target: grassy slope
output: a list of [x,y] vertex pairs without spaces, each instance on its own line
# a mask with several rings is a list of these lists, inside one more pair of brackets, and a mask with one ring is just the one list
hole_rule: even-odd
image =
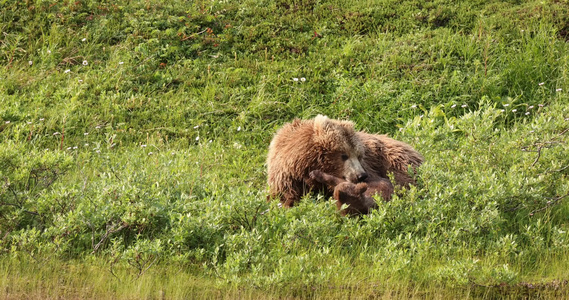
[[[557,2],[504,3],[497,1],[470,1],[456,5],[441,1],[352,1],[234,2],[135,1],[110,4],[105,1],[2,3],[0,53],[0,243],[1,267],[7,276],[0,279],[8,297],[36,295],[155,297],[160,290],[177,299],[201,289],[204,296],[251,297],[276,294],[291,296],[342,297],[348,290],[355,296],[402,297],[432,295],[490,296],[494,293],[551,293],[567,279],[568,223],[567,142],[569,109],[567,105],[567,5]],[[297,208],[283,210],[265,201],[264,156],[274,130],[294,117],[310,118],[318,113],[354,120],[360,130],[389,133],[413,145],[426,156],[419,185],[361,220],[340,218],[330,203],[312,195]],[[57,277],[59,263],[77,278],[102,278],[89,290],[81,280],[59,278],[63,289],[47,289],[37,282]],[[135,288],[144,281],[159,282],[153,289]],[[527,282],[544,284],[537,289],[527,289]],[[189,284],[178,283],[175,278],[188,278]],[[72,268],[92,270],[88,272],[70,272]]]

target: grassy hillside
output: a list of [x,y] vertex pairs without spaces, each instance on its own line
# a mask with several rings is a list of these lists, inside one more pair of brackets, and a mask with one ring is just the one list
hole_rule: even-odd
[[[40,0],[36,1],[0,1],[0,263],[0,285],[6,298],[185,298],[199,296],[210,298],[271,298],[276,296],[323,298],[377,298],[568,297],[569,263],[569,93],[569,5],[563,1],[403,1],[381,0],[359,1],[68,1]],[[282,124],[296,118],[310,118],[319,113],[356,122],[357,129],[389,134],[414,146],[426,157],[417,185],[363,218],[339,217],[334,204],[318,195],[307,196],[298,207],[283,210],[268,202],[264,160],[271,137]]]

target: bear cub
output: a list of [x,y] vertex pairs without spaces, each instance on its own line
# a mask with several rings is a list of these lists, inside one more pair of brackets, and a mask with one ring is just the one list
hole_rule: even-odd
[[[335,176],[323,172],[319,170],[310,171],[310,177],[314,180],[328,186],[335,191],[333,193],[333,198],[338,201],[336,203],[338,209],[343,216],[354,216],[362,214],[368,214],[371,209],[377,208],[377,204],[374,198],[375,194],[379,196],[385,201],[390,201],[394,188],[390,181],[383,178],[379,178],[373,181],[365,182],[361,182],[356,184]],[[346,208],[342,209],[343,204],[349,205]]]

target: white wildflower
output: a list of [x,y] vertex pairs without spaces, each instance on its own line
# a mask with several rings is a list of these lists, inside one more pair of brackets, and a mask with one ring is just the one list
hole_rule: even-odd
[[450,107],[453,108],[457,107],[456,106],[456,104],[454,104]]
[[55,136],[56,135],[60,135],[60,132],[56,132],[52,134]]
[[119,65],[121,65],[125,63],[121,61],[120,63],[119,61]]
[[513,109],[512,112],[517,112],[517,109]]
[[562,91],[562,88],[558,88],[557,90],[556,88],[556,92],[558,92]]
[[237,129],[237,131],[241,131],[241,127],[240,125]]
[[299,78],[293,78],[293,81],[298,82],[299,80]]
[[526,112],[525,115],[529,115],[530,113],[531,112]]
[[307,79],[303,77],[301,78],[300,79],[301,82],[305,82],[306,80]]
[[140,146],[143,148],[148,147],[146,146],[148,145],[144,144]]
[[546,83],[542,82],[537,85],[542,86]]
[[33,61],[30,61],[28,62],[31,67],[33,65]]
[[82,41],[84,42],[88,39],[85,38],[83,38]]
[[465,108],[469,105],[465,104],[460,107]]
[[528,107],[528,111],[530,109],[533,109],[535,107],[532,105]]
[[72,70],[68,69],[63,72],[65,73],[70,73],[71,71]]
[[507,107],[511,104],[505,104],[502,106]]
[[86,60],[85,60],[81,63],[85,66],[88,65],[88,61]]

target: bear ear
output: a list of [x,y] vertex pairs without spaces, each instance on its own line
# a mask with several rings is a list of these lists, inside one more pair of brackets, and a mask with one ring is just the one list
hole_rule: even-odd
[[327,132],[330,128],[333,125],[342,127],[349,132],[353,132],[354,130],[354,123],[350,121],[338,120],[334,120],[330,119],[326,116],[322,115],[317,115],[314,120],[314,132],[318,134],[321,134]]
[[327,116],[321,115],[320,114],[316,116],[314,120],[314,131],[317,135],[321,135],[325,133],[327,130],[328,125],[329,127],[330,120]]
[[351,121],[341,120],[343,121],[338,121],[338,124],[343,127],[349,134],[353,134],[355,130],[354,127],[354,123]]
[[323,115],[319,115],[314,119],[313,128],[315,137],[314,141],[318,143],[321,142],[325,143],[329,143],[334,141],[337,142],[339,137],[343,136],[347,137],[354,136],[354,126],[353,122],[349,121],[343,121],[330,119]]
[[363,182],[359,183],[358,183],[355,188],[355,192],[359,195],[365,192],[368,188],[367,184]]

